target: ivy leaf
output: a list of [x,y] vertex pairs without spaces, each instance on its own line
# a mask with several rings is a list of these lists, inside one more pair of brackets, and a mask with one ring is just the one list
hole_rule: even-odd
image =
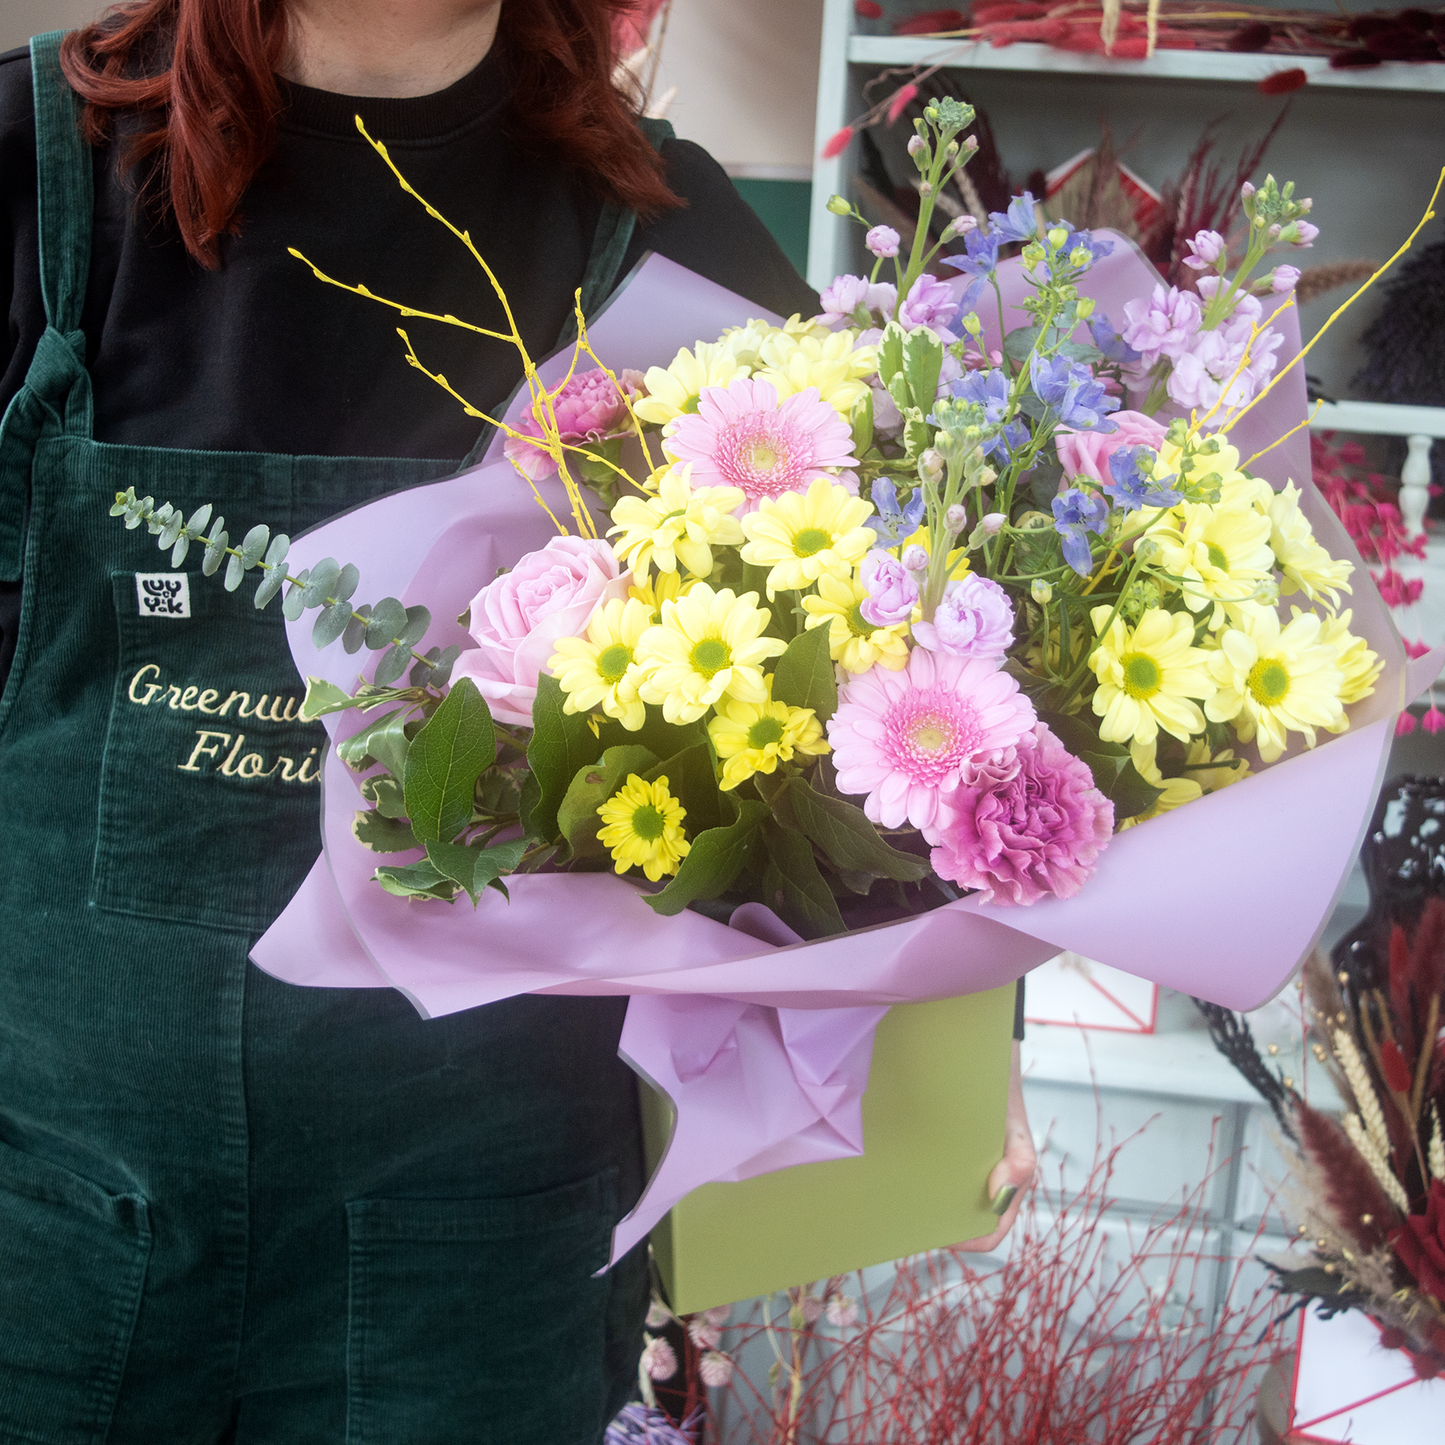
[[790,778],[772,801],[773,813],[779,823],[811,840],[839,871],[910,882],[919,881],[930,872],[926,860],[893,848],[882,838],[859,806],[815,792],[803,777]]
[[786,829],[768,818],[761,826],[761,838],[770,856],[761,883],[762,901],[790,927],[805,939],[812,940],[846,931],[833,894],[818,869],[809,841],[799,833]]
[[299,715],[302,721],[313,721],[327,714],[349,710],[354,706],[351,696],[330,682],[314,677],[308,677],[306,694],[301,707]]
[[[394,820],[406,819],[404,795],[400,781],[387,773],[378,773],[364,780],[361,789],[363,798],[374,805],[377,811],[384,817]],[[411,846],[420,847],[422,843],[414,841]]]
[[692,838],[690,851],[682,861],[678,872],[661,892],[647,896],[645,900],[659,915],[673,916],[695,901],[717,898],[732,886],[758,845],[758,831],[767,811],[764,805],[751,799],[738,799],[738,818],[728,826],[707,830]]
[[337,753],[341,760],[354,770],[363,771],[374,757],[371,747],[371,739],[378,731],[386,726],[398,713],[392,712],[372,722],[356,733],[337,744]]
[[406,758],[410,747],[410,741],[405,730],[410,714],[410,710],[404,708],[386,716],[371,732],[367,745],[370,753],[400,784],[404,778]]
[[571,846],[575,856],[599,856],[605,851],[595,839],[602,824],[596,810],[619,789],[630,774],[644,775],[657,761],[655,755],[644,747],[632,745],[607,748],[596,763],[583,766],[574,776],[556,815],[561,834]]
[[475,785],[482,772],[496,760],[495,733],[489,709],[474,683],[465,677],[457,683],[412,740],[406,756],[403,781],[407,812],[415,832],[422,841],[449,843],[471,820]]
[[545,842],[555,841],[559,835],[557,812],[578,769],[597,761],[603,750],[601,741],[594,736],[583,713],[568,714],[564,710],[565,697],[555,677],[543,674],[539,677],[537,694],[533,707],[533,734],[527,748],[528,764],[539,788],[534,801],[524,792],[524,805],[531,803],[527,816],[527,826],[534,836]]
[[905,332],[896,322],[890,322],[885,328],[880,339],[878,352],[879,378],[885,388],[890,388],[890,382],[903,372]]
[[911,393],[918,405],[926,410],[931,409],[931,404],[936,395],[944,354],[943,344],[927,327],[920,327],[908,332],[903,345],[903,365]]
[[825,625],[805,630],[793,639],[776,664],[773,676],[773,699],[795,707],[811,708],[820,722],[827,722],[837,708],[837,687],[834,666],[830,656],[830,628]]
[[389,853],[413,850],[421,846],[407,823],[385,815],[378,809],[358,810],[354,817],[352,828],[353,836],[365,847],[375,852]]

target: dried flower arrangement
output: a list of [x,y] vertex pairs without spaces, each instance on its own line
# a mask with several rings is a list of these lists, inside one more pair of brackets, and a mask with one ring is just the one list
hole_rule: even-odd
[[[1145,1445],[1239,1445],[1253,1440],[1254,1388],[1264,1368],[1285,1353],[1287,1342],[1271,1329],[1281,1310],[1268,1286],[1249,1293],[1241,1283],[1244,1261],[1234,1260],[1228,1300],[1216,1315],[1199,1302],[1221,1260],[1199,1248],[1205,1234],[1207,1180],[1130,1235],[1102,1227],[1112,1208],[1110,1185],[1121,1150],[1137,1143],[1137,1137],[1097,1150],[1089,1177],[1077,1192],[1036,1187],[1019,1218],[1009,1256],[998,1265],[952,1249],[901,1261],[887,1287],[868,1294],[863,1276],[832,1279],[786,1293],[784,1316],[768,1301],[756,1302],[747,1321],[727,1327],[728,1348],[741,1361],[772,1356],[765,1381],[741,1366],[713,1397],[717,1437],[739,1445],[1002,1445],[1021,1440],[1056,1445],[1103,1441]],[[1111,1253],[1122,1236],[1126,1241],[1123,1259]]]

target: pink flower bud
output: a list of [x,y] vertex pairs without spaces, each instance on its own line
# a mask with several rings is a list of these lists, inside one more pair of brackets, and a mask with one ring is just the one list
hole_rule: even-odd
[[959,504],[955,504],[947,509],[945,516],[945,524],[950,532],[954,534],[961,532],[967,521],[967,513],[966,508]]
[[926,148],[926,141],[920,136],[915,134],[909,141],[907,145],[907,151],[910,156],[916,156]]
[[715,1349],[721,1340],[722,1331],[719,1326],[708,1323],[700,1317],[690,1321],[688,1325],[688,1333],[694,1344],[701,1349]]
[[810,1293],[803,1296],[800,1302],[800,1307],[805,1321],[810,1324],[815,1323],[822,1315],[825,1303]]
[[980,525],[985,534],[989,536],[997,535],[1002,529],[1006,520],[1003,513],[993,512],[982,517]]
[[924,548],[915,544],[906,547],[902,555],[902,564],[909,572],[925,572],[930,564],[928,554]]
[[963,145],[965,149],[971,152],[976,151],[980,147],[977,138],[971,134],[964,139]]
[[1296,221],[1293,228],[1295,233],[1294,244],[1302,248],[1308,248],[1312,246],[1319,233],[1319,228],[1311,223],[1303,221]]
[[855,1323],[858,1317],[858,1309],[856,1301],[846,1294],[836,1293],[829,1298],[826,1313],[829,1323],[836,1327],[845,1328]]
[[1271,288],[1274,293],[1281,294],[1292,291],[1298,282],[1301,274],[1298,268],[1287,265],[1280,265],[1275,268],[1271,278]]
[[852,126],[844,126],[833,135],[824,146],[821,154],[823,159],[832,159],[841,154],[847,147],[853,138],[854,130]]
[[658,1301],[654,1300],[650,1305],[645,1320],[645,1325],[650,1330],[656,1331],[662,1329],[667,1323],[671,1317],[669,1311]]
[[870,252],[879,258],[894,257],[898,256],[901,238],[897,230],[885,225],[880,225],[870,228],[865,237],[865,245]]
[[1241,185],[1241,198],[1246,200],[1252,197],[1256,192],[1256,187],[1251,183],[1247,181]]
[[722,1305],[709,1308],[703,1312],[703,1318],[709,1323],[715,1325],[724,1325],[731,1319],[732,1305]]

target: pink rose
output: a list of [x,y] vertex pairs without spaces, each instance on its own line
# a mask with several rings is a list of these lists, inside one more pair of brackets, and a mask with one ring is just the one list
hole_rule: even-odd
[[495,718],[502,723],[530,727],[538,677],[550,658],[559,639],[583,634],[597,606],[613,598],[625,598],[632,574],[620,573],[617,559],[606,541],[560,536],[521,558],[515,568],[483,587],[470,604],[470,631],[478,646],[460,653],[452,677],[470,677],[487,701]]
[[1109,457],[1120,448],[1146,445],[1157,452],[1166,437],[1166,428],[1152,418],[1136,411],[1122,410],[1111,414],[1117,430],[1106,434],[1095,431],[1083,432],[1058,432],[1055,437],[1058,458],[1069,479],[1085,474],[1101,484],[1111,480],[1108,465]]

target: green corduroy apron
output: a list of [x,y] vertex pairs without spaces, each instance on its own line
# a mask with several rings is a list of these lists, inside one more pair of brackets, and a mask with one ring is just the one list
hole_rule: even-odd
[[[150,541],[106,515],[113,493],[130,485],[189,511],[207,500],[241,527],[263,520],[292,536],[359,500],[455,471],[457,463],[182,451],[97,443],[80,317],[89,266],[93,171],[51,35],[33,41],[46,332],[0,433],[0,577],[25,579],[18,648],[0,709],[0,1444],[456,1445],[465,1442],[594,1442],[633,1379],[646,1286],[639,1255],[599,1280],[612,1226],[641,1186],[634,1081],[614,1053],[625,1000],[525,997],[427,1023],[393,990],[292,989],[248,965],[247,954],[317,856],[321,730],[295,718],[302,694],[278,614],[191,571],[170,572]],[[605,211],[584,288],[594,306],[611,288],[633,224],[630,214]]]

